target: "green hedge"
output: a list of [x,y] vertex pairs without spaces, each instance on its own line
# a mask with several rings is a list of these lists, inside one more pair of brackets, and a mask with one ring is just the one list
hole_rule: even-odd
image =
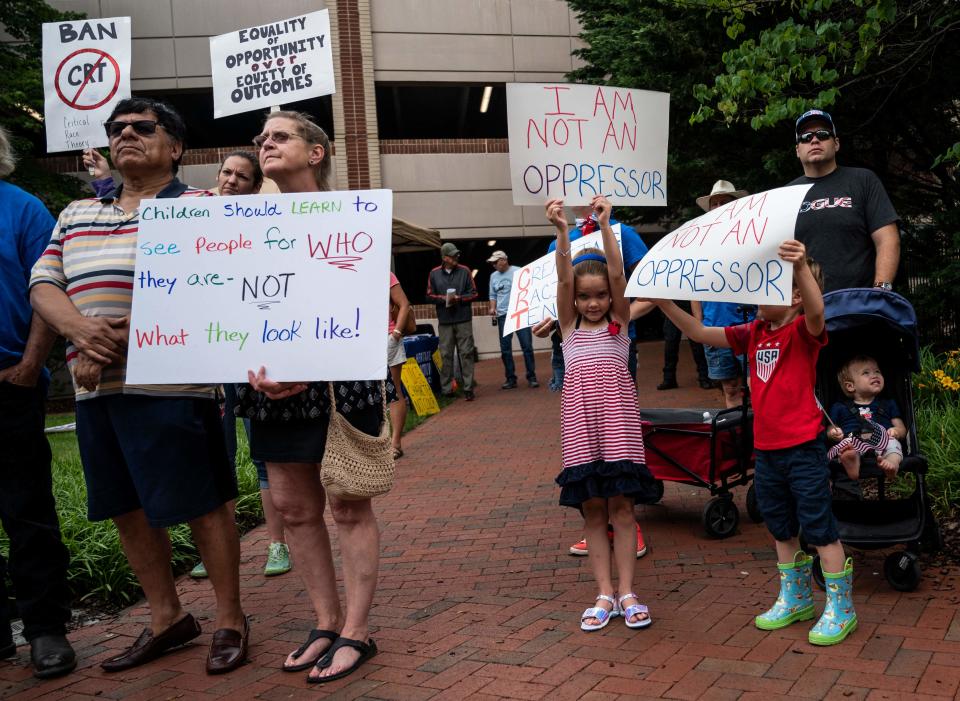
[[914,411],[920,452],[927,457],[929,466],[927,485],[935,510],[939,516],[949,516],[960,504],[960,349],[938,354],[926,347],[921,354],[921,371],[914,380]]

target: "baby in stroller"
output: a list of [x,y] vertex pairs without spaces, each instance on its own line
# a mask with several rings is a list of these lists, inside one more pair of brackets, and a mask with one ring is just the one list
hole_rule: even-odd
[[857,355],[849,360],[842,366],[837,375],[840,387],[847,399],[833,403],[830,412],[831,427],[827,431],[827,437],[836,443],[827,455],[832,459],[837,458],[851,480],[859,480],[861,455],[873,452],[877,457],[877,464],[889,480],[896,476],[903,458],[903,452],[900,441],[908,434],[899,408],[893,399],[884,399],[879,396],[884,388],[884,379],[876,359],[866,355]]

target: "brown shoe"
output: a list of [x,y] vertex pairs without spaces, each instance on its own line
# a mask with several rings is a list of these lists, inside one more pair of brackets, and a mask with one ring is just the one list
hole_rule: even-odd
[[155,659],[171,649],[184,645],[201,634],[201,628],[192,615],[189,613],[158,636],[154,636],[153,631],[148,628],[144,629],[133,645],[121,654],[101,662],[102,669],[107,672],[117,672],[135,667]]
[[242,632],[233,629],[223,628],[214,632],[206,665],[207,674],[220,674],[232,671],[240,666],[245,662],[248,651],[249,627],[248,619],[244,617]]

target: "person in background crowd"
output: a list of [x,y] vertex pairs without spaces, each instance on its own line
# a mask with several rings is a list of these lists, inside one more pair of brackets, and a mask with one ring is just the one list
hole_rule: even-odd
[[[745,356],[737,356],[728,348],[719,348],[708,345],[703,346],[708,369],[708,377],[710,381],[719,382],[726,408],[740,406],[743,400],[743,389]],[[723,327],[751,321],[755,318],[756,306],[722,302],[702,302],[694,300],[691,304],[692,315],[707,327]],[[748,194],[745,190],[737,190],[733,184],[724,180],[717,180],[709,194],[697,198],[696,202],[705,212],[713,210]]]
[[406,360],[406,355],[403,343],[403,331],[412,312],[410,304],[396,275],[390,272],[390,312],[388,326],[388,365],[397,396],[390,406],[394,460],[403,457],[402,436],[408,408],[402,392],[401,370]]
[[510,265],[506,252],[497,249],[487,260],[495,269],[491,275],[489,285],[490,315],[497,320],[501,357],[504,367],[506,380],[501,389],[513,389],[517,387],[516,369],[513,357],[512,343],[514,335],[518,338],[523,354],[529,388],[538,388],[539,384],[536,375],[532,336],[529,328],[520,329],[513,334],[504,334],[507,310],[514,277],[519,268]]
[[797,220],[795,238],[806,245],[810,255],[823,266],[825,291],[861,287],[877,287],[891,291],[898,267],[900,252],[899,218],[879,178],[870,170],[839,166],[836,159],[840,144],[832,116],[821,110],[813,109],[805,112],[797,119],[795,127],[796,153],[805,173],[788,184],[812,184],[804,199]]
[[228,464],[214,385],[128,385],[124,378],[141,199],[203,198],[211,193],[186,186],[175,177],[183,152],[186,127],[178,113],[161,101],[139,97],[119,101],[105,124],[112,159],[123,179],[123,185],[102,198],[74,201],[61,214],[46,250],[32,270],[31,300],[38,315],[68,340],[67,358],[76,389],[77,436],[88,494],[88,515],[91,520],[114,520],[125,554],[146,596],[151,623],[128,649],[100,663],[104,671],[117,672],[141,665],[201,634],[199,623],[182,609],[170,567],[171,547],[166,527],[187,522],[209,571],[217,605],[214,633],[206,664],[208,674],[226,673],[240,666],[247,656],[250,628],[239,601],[239,536],[227,502],[237,497],[236,475]]
[[[679,360],[679,350],[682,334],[673,322],[668,317],[664,317],[663,331],[664,337],[664,356],[663,381],[655,388],[660,391],[675,389],[679,386],[677,382],[677,368]],[[695,341],[688,339],[698,376],[698,383],[701,389],[713,389],[714,385],[708,375],[708,367],[703,346]],[[681,301],[677,305],[689,313],[692,307],[690,303]]]
[[[76,667],[76,655],[66,636],[66,624],[70,619],[70,595],[67,583],[68,552],[62,541],[52,488],[51,451],[44,433],[45,404],[49,375],[44,365],[57,335],[31,309],[27,284],[32,266],[45,249],[55,222],[40,200],[4,180],[15,170],[15,157],[6,130],[0,127],[0,292],[4,301],[0,309],[0,443],[0,523],[10,540],[9,569],[35,676],[44,679],[65,675]],[[17,654],[7,613],[6,563],[0,554],[0,660]]]
[[[256,373],[249,371],[249,385],[238,385],[238,415],[251,419],[251,457],[267,462],[274,504],[283,517],[286,533],[317,622],[301,646],[287,656],[282,669],[291,673],[309,669],[308,683],[328,683],[349,675],[377,653],[376,643],[369,635],[369,615],[378,579],[380,533],[370,499],[346,500],[327,493],[319,480],[331,410],[339,411],[356,429],[377,436],[385,419],[380,381],[333,382],[335,406],[331,407],[327,382],[293,383],[269,380],[266,368],[260,367]],[[270,112],[259,135],[254,139],[263,173],[274,181],[282,193],[311,193],[328,191],[332,157],[328,135],[305,114],[293,111]],[[339,602],[330,537],[323,515],[327,501],[338,530],[345,594],[345,614]],[[394,384],[386,381],[387,401]]]
[[453,243],[447,242],[441,246],[442,264],[431,270],[428,279],[426,299],[436,305],[439,330],[439,346],[442,363],[440,374],[442,394],[451,396],[454,377],[454,347],[460,360],[464,397],[466,401],[473,401],[475,397],[474,364],[475,347],[472,324],[472,303],[479,296],[470,269],[459,263],[460,252]]

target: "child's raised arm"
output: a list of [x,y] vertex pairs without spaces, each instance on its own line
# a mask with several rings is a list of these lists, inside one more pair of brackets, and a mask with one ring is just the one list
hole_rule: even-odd
[[596,214],[602,236],[604,254],[606,261],[608,283],[612,300],[612,306],[613,316],[623,322],[625,326],[629,324],[631,316],[630,309],[630,300],[625,297],[626,279],[620,246],[617,241],[610,225],[610,218],[612,210],[612,205],[604,195],[596,195],[590,204]]
[[731,347],[723,327],[706,327],[698,320],[678,306],[672,300],[652,299],[650,301],[657,305],[670,320],[691,340],[716,347]]
[[566,329],[575,321],[574,308],[574,281],[573,268],[570,253],[570,243],[568,225],[563,209],[563,201],[559,199],[552,199],[547,201],[545,208],[546,218],[555,226],[557,233],[557,239],[555,251],[556,267],[558,280],[557,293],[557,317],[561,329]]
[[810,268],[807,264],[806,250],[804,244],[796,240],[786,240],[779,246],[779,255],[784,261],[794,264],[794,284],[799,292],[807,330],[813,337],[819,337],[823,331],[825,324],[823,296],[819,286]]

